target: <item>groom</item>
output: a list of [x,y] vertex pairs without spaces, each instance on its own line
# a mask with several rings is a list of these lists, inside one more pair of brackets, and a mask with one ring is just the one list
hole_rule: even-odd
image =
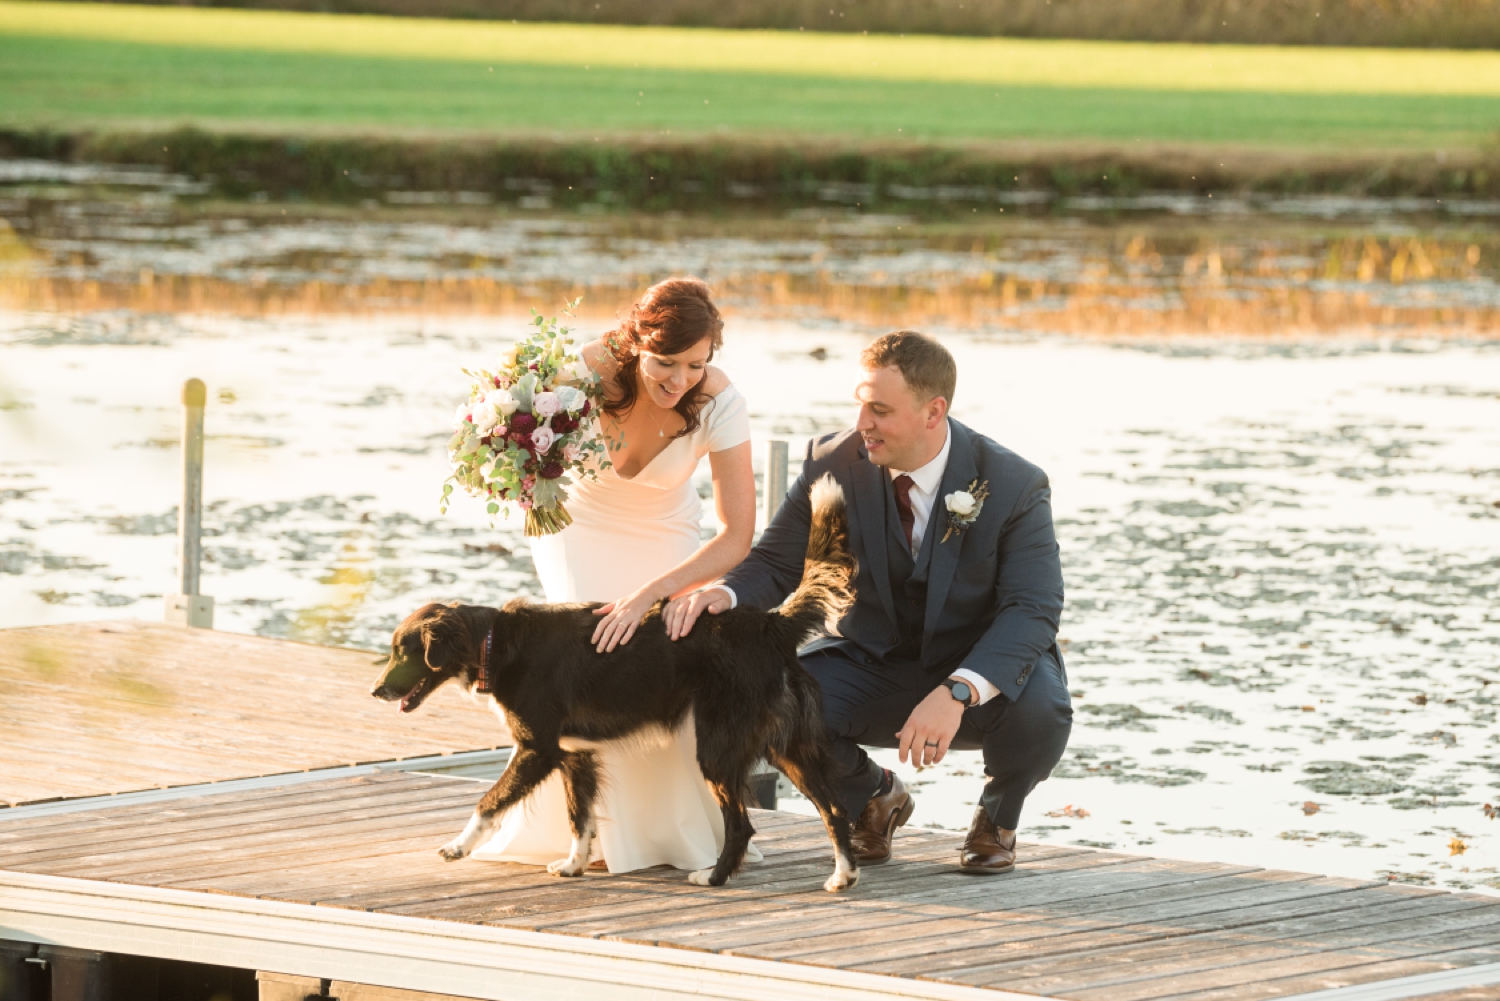
[[737,604],[774,608],[797,586],[809,537],[809,487],[827,472],[836,477],[850,503],[852,549],[858,560],[855,605],[838,626],[840,635],[816,640],[801,651],[801,663],[819,682],[836,764],[835,782],[851,816],[858,816],[854,838],[860,865],[887,862],[894,831],[910,818],[915,803],[897,776],[873,763],[861,745],[900,748],[900,760],[928,766],[942,760],[950,748],[983,750],[986,782],[959,860],[963,872],[1000,873],[1014,868],[1016,831],[1025,797],[1059,762],[1067,743],[1073,714],[1056,636],[1064,589],[1044,472],[948,416],[956,383],[956,363],[940,342],[919,332],[901,331],[878,338],[861,353],[857,426],[810,442],[804,470],[750,556],[715,585],[675,601],[666,616],[672,638],[686,634],[703,610],[715,615]]

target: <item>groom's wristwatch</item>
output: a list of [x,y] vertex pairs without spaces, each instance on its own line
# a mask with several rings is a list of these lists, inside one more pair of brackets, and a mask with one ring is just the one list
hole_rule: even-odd
[[949,689],[953,698],[967,706],[972,704],[974,693],[970,685],[964,681],[952,678],[947,678],[941,683]]

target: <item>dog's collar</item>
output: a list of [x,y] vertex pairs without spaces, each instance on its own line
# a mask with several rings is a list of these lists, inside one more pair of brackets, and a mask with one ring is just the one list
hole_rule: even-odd
[[491,694],[490,675],[490,662],[494,633],[494,624],[486,634],[482,659],[480,666],[476,691],[480,694]]

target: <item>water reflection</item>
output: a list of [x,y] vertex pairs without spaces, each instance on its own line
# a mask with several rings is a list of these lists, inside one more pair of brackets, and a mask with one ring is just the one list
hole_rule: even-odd
[[[11,185],[0,206],[0,298],[13,308],[55,311],[211,312],[237,316],[361,314],[462,315],[513,311],[525,304],[583,296],[591,311],[628,298],[653,276],[672,271],[700,274],[739,312],[881,325],[943,322],[997,329],[1113,336],[1213,332],[1277,336],[1349,330],[1421,330],[1468,337],[1500,328],[1500,294],[1495,268],[1500,238],[1460,217],[1406,219],[1399,200],[1355,202],[1377,213],[1354,227],[1279,221],[1269,208],[1316,211],[1317,199],[1285,199],[1231,227],[1218,212],[1177,221],[1159,212],[1141,220],[1115,206],[1102,215],[992,219],[963,226],[892,216],[853,215],[841,207],[799,211],[784,219],[548,218],[500,206],[428,208],[406,212],[196,205],[171,186],[141,191],[136,187]],[[1155,208],[1187,211],[1175,195]],[[1349,209],[1348,200],[1326,199],[1327,205]]]

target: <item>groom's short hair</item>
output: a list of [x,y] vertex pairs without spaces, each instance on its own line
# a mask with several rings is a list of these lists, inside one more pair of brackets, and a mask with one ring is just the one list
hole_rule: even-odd
[[935,397],[942,396],[951,411],[956,385],[956,363],[949,351],[934,338],[916,331],[904,330],[886,334],[872,342],[860,354],[860,364],[867,370],[893,366],[899,370],[907,384],[923,403]]

